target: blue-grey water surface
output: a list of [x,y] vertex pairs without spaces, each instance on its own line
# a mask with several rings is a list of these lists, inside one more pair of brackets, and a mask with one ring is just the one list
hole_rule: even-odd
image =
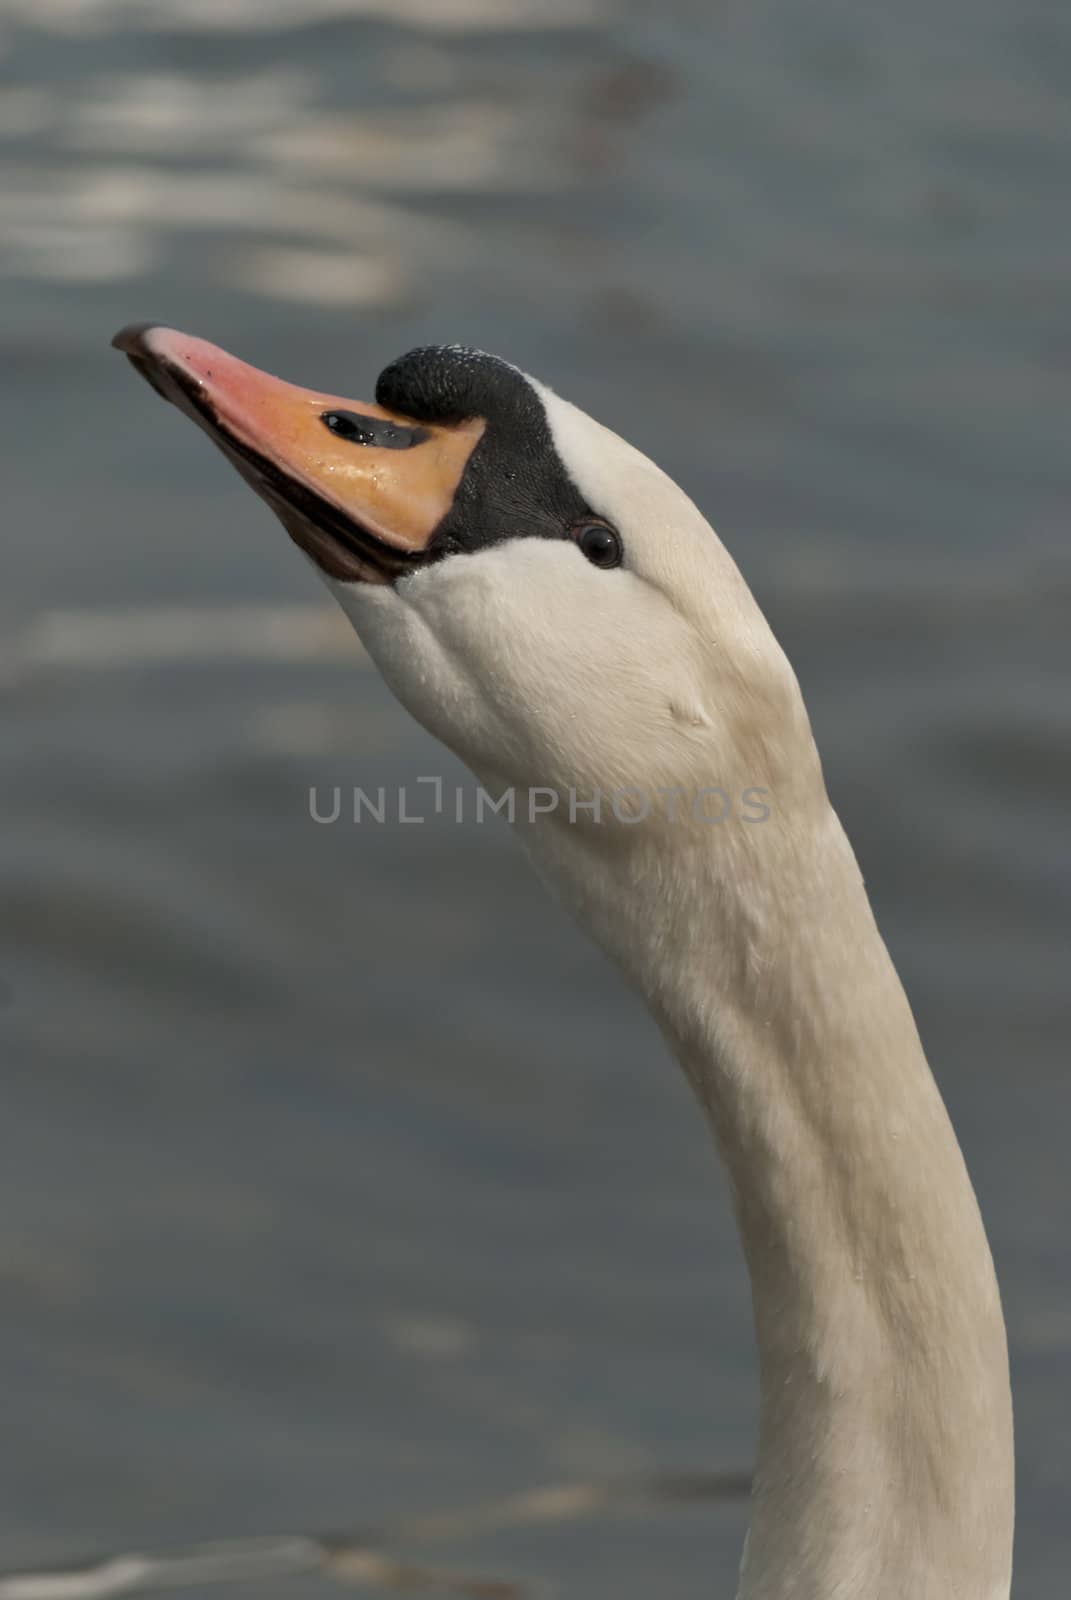
[[[1071,14],[1051,0],[844,2],[433,0],[7,0],[0,8],[0,254],[5,466],[0,671],[4,748],[0,1401],[3,1417],[0,1569],[197,1538],[369,1524],[545,1483],[651,1470],[748,1467],[757,1399],[747,1288],[723,1181],[687,1089],[639,1006],[534,883],[504,825],[314,825],[308,786],[468,780],[392,701],[324,606],[323,592],[268,514],[184,420],[160,406],[107,345],[119,323],[149,316],[204,335],[301,384],[361,396],[390,357],[423,340],[475,342],[537,373],[655,456],[700,501],[739,560],[800,672],[828,772],[974,1174],[1001,1274],[1013,1354],[1019,1457],[1017,1596],[1063,1600],[1071,1558],[1071,1244],[1069,1240],[1068,903],[1071,273]],[[584,1599],[731,1595],[746,1506],[737,1501],[474,1536],[439,1553],[455,1565]],[[259,1594],[321,1594],[319,1581],[298,1578]]]

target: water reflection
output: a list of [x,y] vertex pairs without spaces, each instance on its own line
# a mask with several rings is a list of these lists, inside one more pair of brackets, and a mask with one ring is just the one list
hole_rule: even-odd
[[[448,233],[384,196],[501,192],[516,195],[561,184],[566,172],[552,142],[540,138],[545,102],[519,61],[506,73],[472,72],[442,36],[590,29],[598,9],[575,0],[536,5],[517,0],[444,0],[400,7],[368,0],[333,0],[320,4],[117,4],[104,0],[59,0],[40,6],[7,6],[16,81],[0,92],[0,136],[16,158],[4,167],[0,203],[6,221],[0,270],[18,276],[87,283],[167,273],[175,235],[203,234],[204,272],[278,299],[352,306],[384,306],[404,298],[409,280],[403,262],[446,250]],[[235,34],[273,41],[272,62],[257,70],[233,70]],[[159,70],[158,34],[172,35],[175,55],[188,34],[197,40],[196,63],[187,70]],[[350,72],[316,70],[317,25],[331,25]],[[100,70],[57,72],[66,55],[85,50]],[[380,24],[371,34],[338,30],[356,17]],[[400,24],[412,35],[403,44],[383,23]],[[356,112],[353,101],[369,97],[380,103]],[[113,56],[127,58],[122,72],[109,63]],[[17,159],[30,144],[32,160]]]

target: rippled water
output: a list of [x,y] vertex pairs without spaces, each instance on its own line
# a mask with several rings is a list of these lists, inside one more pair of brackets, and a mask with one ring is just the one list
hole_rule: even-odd
[[[422,339],[475,341],[533,370],[653,453],[711,512],[800,668],[828,770],[975,1174],[1002,1275],[1015,1361],[1020,1461],[1019,1595],[1055,1600],[1066,1592],[1071,1348],[1067,1038],[1069,457],[1067,443],[1071,20],[1048,0],[913,0],[879,12],[835,4],[492,0],[130,0],[7,0],[0,8],[0,325],[7,387],[2,672],[7,827],[1,837],[4,1125],[0,1224],[1,1566],[186,1539],[373,1524],[541,1484],[630,1472],[747,1468],[756,1412],[746,1286],[721,1178],[687,1093],[641,1011],[532,883],[504,828],[447,825],[316,828],[307,816],[308,785],[464,777],[390,702],[264,509],[106,347],[120,321],[163,317],[308,385],[360,395],[387,359]],[[454,1566],[591,1598],[731,1594],[745,1506],[733,1500],[470,1533],[439,1553]]]

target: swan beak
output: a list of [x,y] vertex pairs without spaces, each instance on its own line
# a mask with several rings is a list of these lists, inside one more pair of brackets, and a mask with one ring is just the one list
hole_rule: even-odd
[[294,386],[245,363],[208,342],[160,325],[140,324],[124,327],[112,341],[150,385],[202,427],[279,517],[296,544],[330,577],[349,582],[389,583],[433,557],[433,535],[451,509],[466,468],[486,425],[480,418],[449,426],[421,424],[375,405]]

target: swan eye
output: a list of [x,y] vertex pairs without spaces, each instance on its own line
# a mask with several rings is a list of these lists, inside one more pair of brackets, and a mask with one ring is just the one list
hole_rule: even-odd
[[603,569],[610,569],[619,566],[623,558],[623,547],[619,534],[606,523],[592,523],[580,524],[573,532],[573,536],[585,557],[594,565]]

